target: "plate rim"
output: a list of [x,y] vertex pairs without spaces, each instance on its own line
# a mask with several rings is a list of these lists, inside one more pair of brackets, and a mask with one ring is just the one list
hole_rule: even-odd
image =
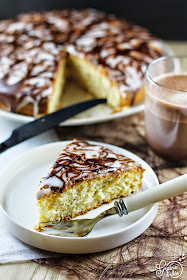
[[[41,236],[49,238],[52,240],[70,240],[74,241],[79,240],[95,240],[113,236],[114,235],[122,233],[124,231],[130,230],[132,226],[142,222],[142,218],[146,220],[146,217],[156,210],[157,206],[157,203],[153,204],[145,214],[139,219],[125,228],[118,230],[112,233],[97,236],[93,236],[84,238],[80,237],[71,237],[59,236],[55,236],[44,234],[33,229],[29,229],[29,228],[16,221],[9,215],[5,209],[4,210],[3,204],[5,197],[3,196],[0,201],[0,210],[6,217],[12,223],[27,231],[35,234]],[[16,161],[20,162],[22,158],[29,156],[35,151],[42,149],[46,149],[46,147],[51,146],[58,146],[65,144],[65,145],[71,142],[71,140],[64,140],[66,141],[62,141],[54,142],[36,147],[30,150],[23,153],[14,159],[0,174],[0,180],[3,175],[3,173],[6,173],[12,165],[14,165],[15,161]],[[135,154],[121,147],[106,143],[94,141],[90,141],[88,140],[89,143],[98,144],[111,148],[118,149],[126,152],[133,155],[136,158],[135,161],[140,160],[143,164],[147,165],[155,179],[156,185],[160,184],[159,183],[158,179],[154,171],[150,166],[149,164],[145,162],[145,161]],[[4,196],[5,192],[3,189],[3,194]]]

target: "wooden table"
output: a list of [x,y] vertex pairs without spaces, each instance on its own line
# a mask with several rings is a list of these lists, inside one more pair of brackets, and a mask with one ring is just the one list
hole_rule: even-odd
[[[86,138],[90,140],[96,140],[118,145],[130,150],[143,158],[153,167],[159,178],[160,182],[166,181],[178,175],[187,173],[187,169],[186,165],[179,162],[175,163],[168,163],[154,154],[147,145],[144,138],[144,126],[143,113],[134,116],[113,121],[109,123],[95,125],[91,125],[84,127],[66,128],[61,128],[57,130],[62,140],[76,138]],[[78,279],[77,276],[69,275],[67,273],[68,269],[64,268],[64,262],[70,268],[81,265],[83,276],[88,275],[83,279],[98,279],[99,272],[96,273],[97,277],[90,269],[90,264],[94,258],[94,254],[89,256],[72,256],[50,262],[51,261],[42,261],[36,262],[32,261],[21,263],[17,263],[2,265],[0,267],[0,279],[7,280],[32,280],[38,280],[43,279],[47,280],[68,279]],[[187,42],[167,42],[170,47],[172,48],[176,55],[187,55]],[[180,255],[185,249],[185,242],[181,241],[171,245],[171,242],[168,243],[170,248]],[[141,238],[150,238],[151,230],[154,230],[154,234],[156,229],[151,227],[137,240],[141,243]],[[149,275],[145,273],[135,279],[156,279],[156,273]],[[168,200],[159,204],[159,214],[164,215],[161,208],[165,209]],[[132,251],[137,249],[136,243],[132,243]],[[164,232],[160,232],[160,238],[166,238],[167,243],[168,239],[164,236]],[[134,279],[134,275],[131,277],[128,273],[125,279]],[[101,253],[100,255],[95,255],[104,258],[106,253]],[[185,198],[180,198],[180,202],[182,206]],[[77,275],[81,275],[81,271],[76,270]],[[157,222],[153,222],[153,226],[157,227]],[[184,272],[180,279],[184,279]],[[138,246],[138,250],[142,249]],[[168,252],[167,247],[165,253]],[[149,262],[147,266],[151,266]],[[126,264],[127,268],[128,271],[128,264]],[[112,252],[116,252],[113,249]],[[134,254],[137,254],[135,250]],[[145,253],[147,252],[145,248]],[[140,264],[140,269],[142,264]],[[134,265],[138,267],[137,264]]]

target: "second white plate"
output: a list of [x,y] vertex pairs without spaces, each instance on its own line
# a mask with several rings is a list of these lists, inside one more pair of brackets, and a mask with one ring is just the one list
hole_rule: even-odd
[[[81,238],[75,237],[63,237],[51,236],[38,232],[33,229],[37,217],[36,200],[36,193],[41,177],[45,175],[51,165],[61,151],[63,147],[69,143],[67,140],[63,142],[53,143],[36,148],[26,153],[8,166],[0,176],[1,185],[0,192],[0,208],[3,213],[6,228],[16,237],[26,243],[35,247],[50,251],[61,253],[67,253],[76,254],[100,252],[114,248],[126,243],[134,239],[146,230],[152,222],[157,212],[157,205],[140,209],[120,218],[118,215],[108,217],[97,223],[93,230],[86,236]],[[137,156],[130,152],[118,147],[102,143],[98,143],[133,159],[142,165],[145,170],[143,180],[143,186],[142,191],[148,188],[158,185],[158,180],[154,172],[149,165]],[[84,216],[84,218],[92,218],[107,209],[113,206],[111,202],[91,211]]]

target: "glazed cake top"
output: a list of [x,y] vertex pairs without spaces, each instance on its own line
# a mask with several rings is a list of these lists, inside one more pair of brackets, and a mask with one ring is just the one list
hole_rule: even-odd
[[142,66],[144,68],[151,60],[160,56],[162,52],[160,43],[154,38],[150,34],[146,29],[140,27],[118,19],[114,16],[93,10],[72,11],[66,10],[47,12],[23,14],[14,19],[8,20],[4,20],[0,22],[0,94],[5,94],[19,101],[19,108],[11,108],[15,111],[18,111],[28,103],[35,105],[35,116],[37,113],[37,105],[44,99],[48,98],[52,92],[52,83],[55,77],[55,70],[60,59],[65,55],[64,50],[81,57],[85,57],[95,65],[99,65],[103,66],[106,73],[110,78],[119,84],[121,94],[125,97],[127,91],[133,94],[142,86],[143,74]]
[[37,194],[37,199],[42,199],[45,195],[53,193],[62,192],[66,189],[73,186],[78,183],[82,181],[101,177],[110,175],[112,173],[119,174],[124,171],[139,167],[134,161],[128,158],[123,155],[118,154],[111,150],[103,146],[90,144],[85,141],[79,141],[75,139],[70,144],[66,146],[53,165],[50,170],[46,177],[42,178],[40,185],[40,189]]

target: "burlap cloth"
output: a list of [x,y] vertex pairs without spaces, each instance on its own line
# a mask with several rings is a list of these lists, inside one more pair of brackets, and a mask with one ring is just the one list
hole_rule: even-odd
[[[156,218],[150,227],[140,236],[127,244],[115,249],[105,252],[95,254],[83,255],[66,255],[61,258],[37,260],[39,263],[45,266],[52,267],[61,271],[62,275],[66,275],[67,279],[149,279],[173,279],[172,275],[168,275],[166,269],[171,261],[178,261],[181,265],[183,269],[183,273],[177,279],[187,279],[187,256],[186,258],[187,246],[186,232],[187,224],[187,194],[183,194],[159,203],[159,209]],[[171,162],[165,161],[154,153],[149,147],[144,136],[144,121],[143,112],[136,115],[104,123],[92,125],[72,127],[60,127],[56,130],[62,141],[75,138],[99,141],[119,146],[128,150],[136,154],[145,160],[154,170],[158,176],[160,183],[164,182],[180,175],[187,173],[187,163],[179,161]],[[156,273],[159,264],[162,267],[161,274]]]

